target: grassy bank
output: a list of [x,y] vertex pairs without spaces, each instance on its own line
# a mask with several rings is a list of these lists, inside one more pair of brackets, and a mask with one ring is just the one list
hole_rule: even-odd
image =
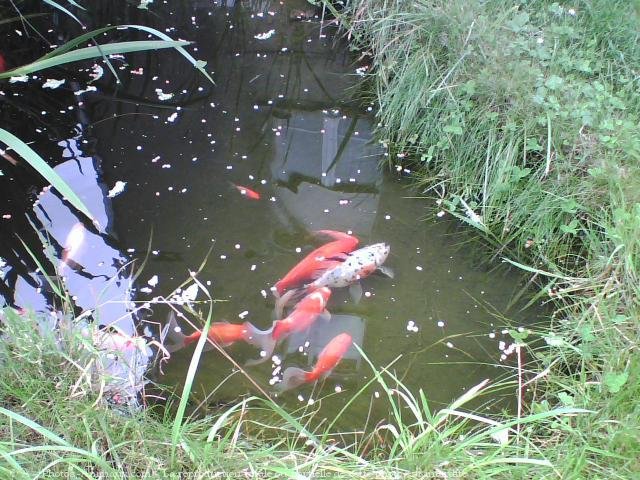
[[560,405],[585,407],[595,412],[566,422],[540,423],[525,432],[527,440],[540,447],[564,478],[630,478],[640,475],[640,368],[637,356],[638,334],[638,259],[640,223],[640,107],[638,67],[640,63],[639,1],[591,0],[568,2],[534,1],[409,1],[355,0],[341,17],[353,43],[370,63],[369,89],[379,109],[379,137],[391,148],[390,165],[412,165],[416,180],[428,197],[437,197],[438,209],[456,216],[483,232],[493,254],[517,263],[529,273],[540,291],[538,298],[554,303],[555,311],[544,339],[547,347],[537,350],[526,377],[537,375],[536,389],[528,392],[528,407],[534,412]]
[[[190,390],[202,345],[197,346],[181,396],[169,397],[167,405],[146,396],[146,408],[130,408],[115,404],[105,393],[110,378],[97,374],[108,353],[120,354],[97,347],[70,322],[55,330],[39,328],[43,319],[5,308],[2,312],[2,341],[0,345],[0,477],[22,479],[51,478],[355,478],[389,479],[402,478],[512,478],[521,471],[523,476],[535,468],[536,474],[558,476],[559,472],[536,444],[518,433],[555,421],[567,426],[584,411],[574,408],[550,408],[517,417],[507,414],[488,417],[468,408],[468,403],[490,402],[499,390],[517,391],[517,384],[510,380],[491,387],[484,381],[445,408],[433,411],[423,391],[408,390],[389,370],[368,364],[374,373],[369,383],[376,382],[389,406],[389,417],[379,423],[347,432],[335,431],[336,418],[324,418],[321,399],[288,413],[270,398],[256,396],[239,399],[236,403],[210,411],[189,403]],[[352,400],[345,400],[345,412]]]

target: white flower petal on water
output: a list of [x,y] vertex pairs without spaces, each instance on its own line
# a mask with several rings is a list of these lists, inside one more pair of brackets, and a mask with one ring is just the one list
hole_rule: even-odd
[[74,92],[74,95],[79,96],[85,93],[98,91],[97,90],[97,87],[93,86],[88,86],[87,88],[82,90],[78,90]]
[[66,80],[64,79],[60,80],[52,79],[47,79],[45,83],[42,86],[42,88],[46,88],[55,89],[59,87],[63,84],[64,84]]
[[10,77],[9,82],[10,83],[27,82],[29,78],[28,75],[24,75],[20,76],[14,76]]
[[255,39],[260,40],[264,40],[268,39],[275,34],[276,31],[273,29],[269,30],[269,31],[255,35],[254,36]]
[[[92,71],[89,75],[92,79],[90,83],[91,83],[99,79],[103,76],[104,72],[104,71],[103,67],[95,63],[92,67]],[[115,58],[111,56],[110,56],[110,58]]]
[[157,286],[159,280],[157,275],[155,275],[150,279],[149,279],[147,283],[151,286],[153,287]]
[[160,101],[165,101],[170,99],[173,98],[174,94],[172,93],[164,93],[162,89],[156,87],[155,91]]
[[198,285],[194,283],[185,289],[182,294],[182,298],[183,298],[185,302],[190,302],[195,301],[199,289]]
[[108,198],[113,198],[123,192],[127,183],[127,182],[120,181],[116,181],[116,182],[113,188],[109,190],[108,194]]

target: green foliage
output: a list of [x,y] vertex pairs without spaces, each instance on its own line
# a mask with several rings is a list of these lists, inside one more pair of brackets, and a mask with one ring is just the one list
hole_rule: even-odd
[[[591,414],[589,410],[570,404],[565,394],[562,406],[543,408],[518,418],[507,415],[485,415],[467,406],[492,398],[503,389],[516,390],[514,382],[507,381],[491,386],[484,380],[444,408],[435,409],[421,389],[414,395],[392,372],[390,367],[376,369],[361,350],[373,373],[370,383],[377,383],[389,406],[389,419],[357,434],[333,431],[337,418],[328,423],[320,410],[289,412],[268,397],[252,396],[199,417],[184,415],[195,370],[189,372],[175,415],[171,404],[163,413],[158,406],[140,410],[116,411],[100,399],[100,379],[91,381],[89,371],[98,358],[91,341],[70,323],[61,321],[57,330],[41,327],[51,318],[20,314],[9,308],[2,310],[3,334],[0,350],[0,467],[3,477],[25,479],[53,476],[73,478],[176,478],[187,475],[202,479],[211,474],[268,478],[309,478],[320,476],[342,478],[423,478],[443,471],[452,477],[522,478],[527,473],[537,476],[553,474],[555,467],[536,444],[519,436],[520,430],[559,423],[568,428],[569,420]],[[201,350],[197,348],[190,365],[198,365]],[[366,385],[348,401],[347,405],[366,390]],[[349,442],[335,442],[335,438],[355,438]]]
[[640,1],[587,0],[570,3],[545,0],[459,0],[413,1],[355,0],[343,14],[355,45],[373,62],[368,84],[378,100],[379,136],[390,149],[389,164],[409,162],[417,166],[416,186],[440,193],[438,204],[458,218],[480,230],[495,251],[508,262],[530,273],[541,289],[532,302],[547,298],[556,306],[547,332],[541,335],[545,345],[534,352],[545,386],[536,390],[530,412],[546,412],[555,405],[586,406],[598,411],[597,415],[524,427],[525,439],[539,445],[563,478],[634,478],[640,473],[640,440],[637,402],[627,393],[640,391],[640,384],[632,354],[640,340],[638,321],[640,230],[640,82],[636,71],[640,61]]

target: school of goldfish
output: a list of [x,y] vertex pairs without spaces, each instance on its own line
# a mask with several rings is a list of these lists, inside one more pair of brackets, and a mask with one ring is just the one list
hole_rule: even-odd
[[[246,362],[247,366],[260,364],[270,359],[277,344],[296,332],[306,332],[318,319],[331,320],[331,315],[326,308],[333,288],[349,287],[352,298],[358,303],[362,295],[361,280],[377,270],[393,278],[393,271],[383,266],[390,249],[386,243],[379,243],[356,249],[360,241],[351,234],[330,230],[318,230],[314,234],[327,237],[331,240],[312,251],[273,285],[272,291],[276,299],[275,306],[277,319],[268,330],[260,330],[249,322],[234,324],[226,322],[213,322],[207,333],[208,341],[205,350],[215,349],[214,344],[223,347],[242,341],[260,349],[260,358]],[[293,366],[284,370],[282,382],[275,388],[280,392],[327,377],[340,362],[352,345],[352,336],[344,332],[331,339],[319,354],[315,365],[309,372]],[[199,340],[203,332],[197,330],[189,335],[183,333],[177,323],[175,314],[171,313],[165,329],[166,340],[165,347],[171,353]],[[248,188],[234,185],[242,195],[253,198],[255,192],[248,194]],[[293,306],[287,316],[283,316],[284,308],[293,302]]]

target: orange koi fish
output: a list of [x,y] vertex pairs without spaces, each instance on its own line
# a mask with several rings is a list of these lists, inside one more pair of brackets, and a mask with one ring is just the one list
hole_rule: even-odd
[[259,200],[261,197],[259,193],[245,186],[235,184],[231,183],[238,191],[242,195],[252,200]]
[[254,365],[262,363],[270,358],[277,342],[286,338],[295,332],[301,332],[307,330],[319,317],[330,318],[330,315],[326,308],[327,303],[332,291],[328,288],[324,287],[314,291],[307,295],[298,302],[291,313],[286,318],[275,321],[270,329],[263,332],[257,337],[261,348],[264,353],[262,358],[248,361],[245,365]]
[[328,376],[331,372],[342,359],[352,344],[352,337],[347,333],[341,333],[332,339],[323,349],[320,353],[316,364],[312,370],[308,372],[296,367],[289,367],[284,372],[282,382],[277,386],[279,393],[306,383],[311,383]]
[[[260,347],[264,342],[259,338],[268,335],[258,329],[249,322],[245,322],[241,324],[233,324],[226,322],[213,322],[208,331],[207,336],[211,341],[223,347],[228,346],[238,341],[244,341],[252,345]],[[165,328],[170,344],[166,345],[167,350],[171,353],[198,341],[202,335],[202,331],[197,330],[189,335],[184,335],[177,323],[174,312],[171,311],[168,324]],[[206,351],[216,348],[208,342],[203,349]]]
[[[274,286],[274,294],[278,299],[288,290],[300,286],[317,278],[325,271],[336,266],[345,259],[347,254],[354,250],[360,241],[355,237],[342,232],[337,232],[329,230],[321,230],[314,233],[326,234],[336,240],[325,244],[312,251],[295,266],[281,279]],[[278,318],[282,313],[282,307],[284,303],[276,301],[276,311]]]

